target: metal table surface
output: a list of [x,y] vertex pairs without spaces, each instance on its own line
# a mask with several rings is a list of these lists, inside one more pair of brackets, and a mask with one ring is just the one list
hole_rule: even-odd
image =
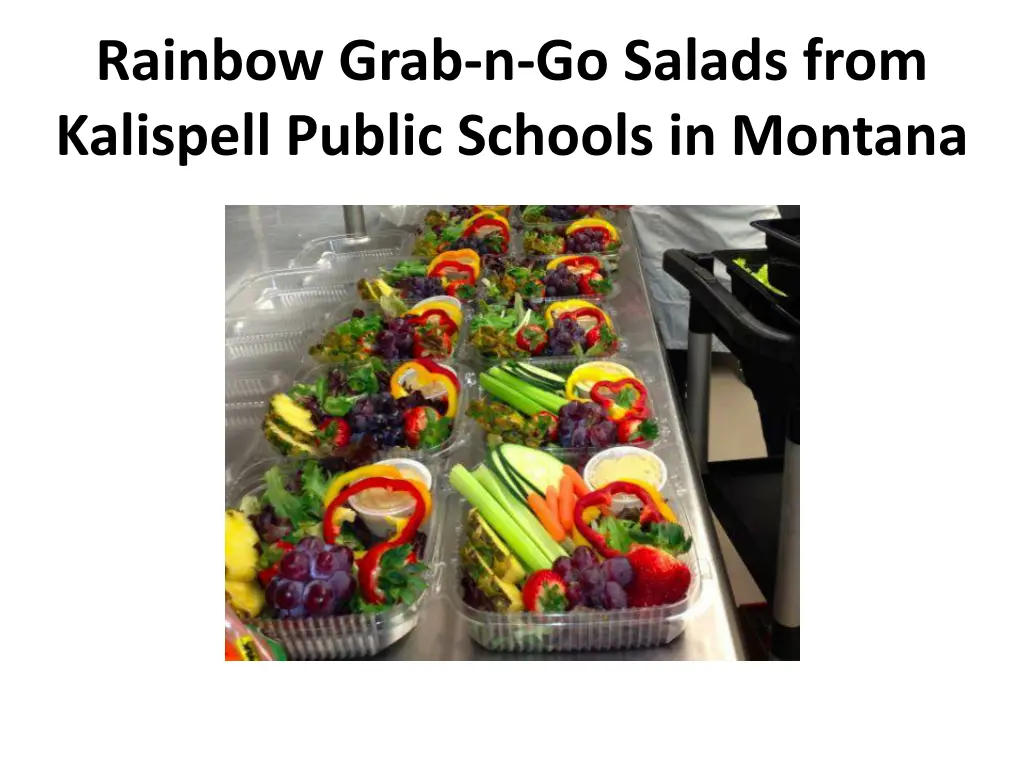
[[[597,660],[731,660],[744,658],[733,598],[698,470],[690,446],[656,329],[640,264],[635,238],[630,224],[623,233],[625,247],[621,256],[619,273],[620,291],[610,299],[618,332],[626,343],[621,356],[641,362],[656,374],[647,382],[649,393],[665,425],[657,451],[671,472],[678,474],[688,491],[685,497],[671,500],[682,507],[689,521],[704,582],[699,601],[682,635],[670,644],[654,648],[613,652],[593,652],[561,654],[518,654],[490,652],[472,642],[449,595],[433,595],[425,605],[415,630],[374,658],[382,660],[503,660],[526,659],[563,660],[574,659]],[[473,465],[479,458],[479,447],[469,443],[451,459]]]

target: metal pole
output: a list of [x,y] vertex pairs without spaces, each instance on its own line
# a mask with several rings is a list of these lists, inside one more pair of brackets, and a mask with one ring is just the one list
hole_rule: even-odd
[[707,471],[708,458],[710,397],[712,342],[712,334],[695,332],[691,326],[688,335],[688,345],[687,388],[685,409],[692,447],[699,471],[703,474]]
[[775,592],[773,603],[772,658],[779,660],[799,660],[800,594],[800,528],[799,477],[800,473],[799,450],[799,409],[790,415],[790,424],[785,445],[782,487],[781,510]]
[[344,221],[345,233],[349,235],[364,236],[367,234],[364,212],[361,205],[355,206],[342,206],[343,217]]

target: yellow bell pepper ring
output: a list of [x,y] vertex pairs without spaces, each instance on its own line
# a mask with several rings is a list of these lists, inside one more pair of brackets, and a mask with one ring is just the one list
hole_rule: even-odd
[[[582,517],[585,523],[589,525],[594,520],[601,515],[600,507],[589,507],[583,511]],[[590,546],[590,542],[586,540],[574,525],[572,532],[572,542],[578,546]]]
[[359,480],[371,477],[380,477],[401,479],[402,475],[397,468],[389,465],[382,465],[370,464],[347,472],[333,479],[329,484],[323,498],[325,508],[347,486]]
[[432,399],[443,392],[447,399],[447,408],[445,416],[454,416],[457,410],[458,394],[458,389],[452,378],[447,375],[429,370],[424,364],[416,361],[411,361],[401,365],[392,375],[390,382],[391,395],[397,399],[408,395],[414,391],[422,391],[425,397]]
[[603,229],[608,232],[610,242],[617,242],[621,239],[616,228],[610,223],[602,219],[592,218],[586,218],[574,222],[566,227],[566,235],[570,235],[578,230],[588,228],[594,228]]
[[615,330],[609,316],[602,310],[592,303],[587,301],[576,299],[568,299],[570,300],[555,302],[549,305],[545,312],[545,320],[548,327],[553,327],[554,323],[558,316],[568,312],[575,312],[585,309],[590,310],[599,315],[610,330]]
[[624,477],[619,479],[633,484],[641,488],[649,494],[659,512],[668,522],[677,523],[677,518],[667,504],[659,491],[648,482],[631,478]]
[[451,262],[468,267],[472,270],[474,283],[479,278],[481,267],[481,260],[479,254],[473,249],[467,248],[463,249],[447,251],[441,253],[428,264],[427,271],[428,276],[435,276],[435,271],[446,262]]

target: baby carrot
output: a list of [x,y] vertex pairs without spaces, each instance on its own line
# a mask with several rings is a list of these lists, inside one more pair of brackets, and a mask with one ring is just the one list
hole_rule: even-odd
[[564,475],[568,477],[572,484],[573,490],[576,495],[581,497],[589,493],[589,489],[581,476],[574,468],[569,465],[564,465]]
[[571,531],[573,526],[573,514],[575,506],[575,495],[573,492],[573,484],[571,479],[567,474],[563,474],[559,487],[558,512],[560,523],[567,531]]
[[545,499],[535,492],[531,492],[527,498],[528,505],[537,517],[546,531],[549,533],[556,542],[560,542],[566,537],[566,533],[562,528],[556,515],[553,514]]

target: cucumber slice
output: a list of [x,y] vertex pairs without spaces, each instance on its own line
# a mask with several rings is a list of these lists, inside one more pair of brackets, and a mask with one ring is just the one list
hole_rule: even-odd
[[516,479],[506,471],[504,463],[498,454],[496,449],[491,449],[487,454],[485,458],[485,464],[499,481],[503,484],[511,495],[522,504],[526,504],[526,494]]
[[550,485],[558,488],[564,473],[564,463],[547,452],[525,446],[506,443],[495,449],[502,460],[511,472],[543,496]]
[[560,390],[564,390],[566,384],[567,378],[537,366],[527,363],[517,363],[516,364],[518,368],[537,379],[545,380],[554,386],[557,386]]
[[511,363],[500,367],[505,373],[552,394],[563,394],[565,386],[564,382],[560,385],[555,384],[548,380],[536,377],[527,371],[522,370],[517,364]]

